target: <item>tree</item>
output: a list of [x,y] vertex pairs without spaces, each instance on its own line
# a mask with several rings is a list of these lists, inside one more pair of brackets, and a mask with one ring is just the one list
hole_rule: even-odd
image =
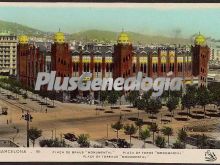
[[137,106],[137,102],[136,101],[139,97],[140,93],[139,95],[139,91],[130,91],[126,97],[125,96],[126,101],[130,102],[135,108]]
[[208,89],[210,92],[211,96],[211,100],[210,101],[218,107],[219,105],[220,107],[220,84],[218,83],[209,83],[208,85]]
[[186,141],[188,136],[185,130],[182,128],[183,129],[179,130],[178,135],[178,139],[179,141],[184,143],[185,145],[186,143]]
[[110,91],[108,94],[108,98],[107,99],[109,104],[113,105],[116,104],[119,97],[119,93],[116,91]]
[[143,129],[145,130],[141,130],[139,134],[140,138],[140,139],[144,141],[144,148],[145,146],[145,140],[150,137],[150,131],[147,129]]
[[102,104],[103,107],[105,101],[106,101],[108,97],[108,93],[105,91],[100,91],[100,101]]
[[122,125],[121,120],[117,121],[114,125],[113,123],[111,126],[115,131],[116,129],[117,135],[117,140],[118,138],[119,129],[120,131],[123,127],[123,123]]
[[154,135],[156,131],[157,133],[158,129],[158,125],[156,123],[152,123],[150,126],[150,131],[152,131],[153,135],[153,144],[154,142]]
[[173,135],[173,129],[169,127],[165,127],[162,129],[162,133],[166,136],[168,137],[168,146],[169,144],[169,137]]
[[165,148],[166,143],[165,142],[165,138],[161,136],[157,136],[155,142],[157,147],[161,148]]
[[137,99],[136,102],[136,108],[137,106],[138,110],[142,110],[146,109],[146,104],[147,104],[145,100],[143,99]]
[[204,117],[205,119],[206,109],[205,108],[208,103],[210,102],[210,98],[211,94],[210,93],[206,87],[200,87],[198,90],[197,96],[198,104],[202,106],[204,110]]
[[[56,92],[55,91],[51,91],[48,93],[48,97],[52,100],[52,107],[55,107],[55,104],[54,103],[56,99]],[[32,92],[36,94],[37,97],[37,95],[36,91],[34,91]],[[36,99],[37,101],[37,98]]]
[[23,96],[24,100],[25,98],[25,102],[26,104],[26,100],[28,97],[27,93],[24,93]]
[[185,144],[181,142],[178,140],[174,143],[173,144],[172,148],[175,149],[185,149]]
[[149,100],[152,95],[153,90],[149,90],[148,92],[144,92],[142,96],[143,100],[144,99],[147,104]]
[[130,148],[131,146],[131,136],[135,134],[137,131],[137,129],[133,124],[129,125],[128,124],[124,126],[124,132],[125,134],[130,136]]
[[139,139],[141,128],[144,124],[143,120],[142,119],[138,119],[135,123],[135,124],[138,128],[139,132],[138,139]]
[[181,102],[182,105],[185,109],[186,107],[188,112],[188,117],[190,113],[190,109],[195,106],[197,102],[196,95],[194,92],[187,92],[187,93],[183,95]]
[[197,140],[197,144],[198,148],[204,149],[208,144],[208,136],[207,136],[204,134],[200,135],[198,135]]
[[90,145],[89,139],[89,135],[87,134],[80,134],[78,137],[77,141],[80,146],[80,147],[84,148],[88,148]]
[[39,144],[40,144],[41,147],[67,147],[67,145],[64,140],[59,141],[57,138],[55,139],[48,139],[40,140]]
[[147,110],[145,111],[149,112],[148,111],[152,114],[155,114],[159,112],[159,111],[162,107],[161,101],[157,98],[154,98],[150,99],[148,103]]
[[30,128],[28,131],[29,138],[32,142],[33,144],[33,148],[35,144],[35,140],[39,138],[39,136],[40,138],[42,134],[42,130],[35,128]]
[[171,122],[172,120],[172,114],[174,116],[174,110],[177,108],[178,102],[179,101],[177,97],[172,97],[170,98],[169,98],[167,103],[166,104],[167,107],[170,112],[172,113],[171,118]]

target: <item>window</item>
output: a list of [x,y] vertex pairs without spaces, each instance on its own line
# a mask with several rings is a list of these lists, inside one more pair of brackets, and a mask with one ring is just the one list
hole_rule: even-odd
[[97,72],[97,63],[95,63],[95,72]]
[[136,67],[134,63],[133,65],[133,73],[137,72],[136,71]]
[[88,73],[90,69],[89,68],[89,63],[87,63],[87,71]]
[[106,67],[106,72],[109,72],[109,64],[107,62]]
[[78,70],[78,65],[77,67],[78,63],[73,63],[73,72],[77,72]]
[[98,72],[101,72],[101,65],[102,64],[98,63]]
[[110,72],[112,72],[113,66],[112,62],[110,65]]
[[148,72],[147,71],[147,66],[148,65],[144,64],[144,73]]
[[83,71],[86,72],[87,70],[87,64],[85,62],[83,65]]
[[170,63],[170,65],[169,70],[173,72],[174,72],[174,63]]
[[166,72],[166,65],[167,64],[163,63],[161,65],[161,72]]
[[154,63],[153,66],[153,72],[156,73],[157,71],[157,63]]
[[178,63],[178,72],[182,72],[182,67],[183,69],[182,64],[182,63]]
[[142,65],[141,63],[140,70],[142,73],[144,69],[143,68],[143,64]]

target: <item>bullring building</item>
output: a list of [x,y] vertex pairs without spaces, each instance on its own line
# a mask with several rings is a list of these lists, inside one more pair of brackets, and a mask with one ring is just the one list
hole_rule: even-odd
[[[188,50],[181,48],[175,48],[167,46],[136,48],[132,44],[127,33],[121,32],[118,37],[116,44],[112,46],[94,45],[87,45],[87,48],[82,50],[81,48],[73,50],[70,50],[69,44],[65,40],[64,32],[57,32],[54,36],[54,41],[51,45],[51,51],[49,52],[42,51],[36,46],[25,41],[23,44],[21,39],[19,40],[18,49],[18,61],[24,62],[21,58],[25,58],[25,65],[18,62],[18,78],[24,82],[28,87],[34,87],[36,80],[36,71],[56,71],[57,76],[61,77],[72,76],[79,76],[85,72],[92,72],[92,78],[101,77],[99,78],[110,77],[114,78],[121,77],[127,78],[128,77],[134,76],[140,71],[143,73],[144,77],[149,77],[156,78],[160,76],[166,77],[168,72],[172,74],[173,77],[183,77],[184,83],[187,84],[197,81],[199,85],[206,85],[208,69],[208,62],[210,54],[210,49],[206,44],[206,40],[203,35],[199,34],[195,37],[195,41],[190,50]],[[25,47],[25,53],[22,53],[22,47]],[[32,68],[37,66],[37,69]]]

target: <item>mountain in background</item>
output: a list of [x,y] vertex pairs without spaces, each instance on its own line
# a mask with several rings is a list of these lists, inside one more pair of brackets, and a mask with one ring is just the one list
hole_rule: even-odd
[[[191,42],[190,39],[178,38],[174,38],[162,36],[155,36],[143,34],[132,32],[126,32],[128,35],[130,40],[134,43],[158,43],[165,44],[163,43],[178,44],[188,44]],[[116,41],[119,34],[118,32],[107,31],[99,30],[86,30],[88,31],[84,31],[72,34],[67,38],[72,39],[84,41],[90,41],[94,40],[110,42],[108,41]]]
[[[93,41],[115,42],[116,41],[119,34],[118,32],[107,31],[101,30],[86,30],[88,31],[84,31],[76,33],[70,34],[66,33],[66,39],[69,40],[91,41]],[[11,22],[3,21],[0,20],[0,32],[4,32],[11,31],[9,32],[16,35],[25,34],[31,37],[44,37],[50,39],[54,38],[53,37],[53,33],[51,32],[46,32],[32,28],[16,23]],[[158,43],[162,44],[166,43],[175,44],[188,44],[190,43],[190,39],[179,38],[175,38],[162,36],[155,36],[137,33],[131,32],[127,32],[132,43],[140,43],[144,44],[146,43],[150,44],[151,43]]]
[[38,36],[45,35],[46,33],[42,31],[26,26],[16,23],[4,21],[0,20],[0,33],[3,32],[8,32],[8,31],[13,34],[17,35],[24,34],[31,36]]

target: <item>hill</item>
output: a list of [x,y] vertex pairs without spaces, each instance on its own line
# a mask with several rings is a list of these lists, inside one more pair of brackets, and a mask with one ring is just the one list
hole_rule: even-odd
[[[117,40],[117,35],[118,37],[119,33],[110,31],[94,30],[86,30],[88,31],[77,32],[79,33],[74,33],[69,36],[68,35],[68,39],[72,39],[84,41],[91,41],[93,40],[113,42]],[[137,33],[131,32],[127,32],[131,41],[134,43],[158,43],[165,44],[163,43],[180,44],[186,44],[190,43],[190,39],[178,38],[174,38],[162,36],[156,36],[148,35]]]
[[33,28],[16,23],[4,21],[0,20],[0,32],[8,32],[8,31],[13,34],[17,35],[21,34],[25,34],[29,36],[41,36],[46,34],[47,33]]
[[[114,42],[116,41],[119,34],[118,32],[99,30],[86,30],[88,31],[84,31],[76,33],[70,34],[66,33],[66,39],[69,40],[92,41],[96,40],[99,41],[110,42]],[[52,40],[53,34],[54,33],[50,32],[46,32],[33,28],[16,23],[4,21],[0,20],[0,32],[10,31],[11,33],[16,35],[25,34],[29,36],[36,37],[44,37]],[[190,39],[178,38],[174,38],[162,36],[155,36],[137,33],[131,32],[127,32],[131,41],[134,43],[146,43],[150,44],[151,43],[158,43],[162,44],[166,43],[175,44],[186,44],[190,43]]]

